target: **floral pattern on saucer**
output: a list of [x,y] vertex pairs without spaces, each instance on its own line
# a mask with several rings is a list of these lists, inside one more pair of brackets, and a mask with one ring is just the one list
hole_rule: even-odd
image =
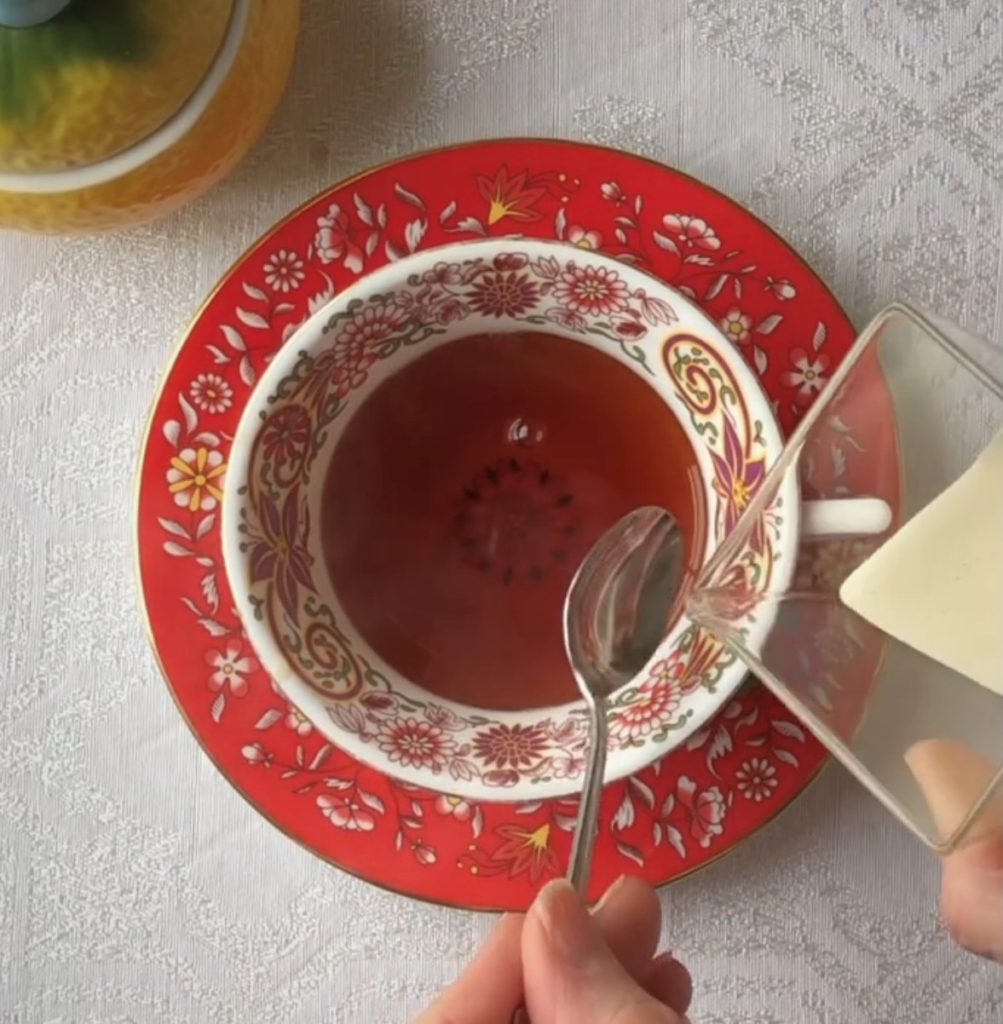
[[[192,482],[185,505],[178,503],[166,478],[174,457],[197,468],[199,448],[218,452],[225,467],[232,435],[253,382],[295,327],[357,276],[421,245],[513,232],[563,240],[634,262],[688,294],[714,319],[737,322],[736,342],[754,368],[788,432],[803,412],[801,352],[824,372],[836,365],[854,338],[853,328],[823,285],[780,238],[733,202],[687,176],[637,157],[576,143],[500,140],[414,156],[333,187],[276,226],[229,271],[190,328],[158,395],[141,461],[137,523],[141,585],[154,647],[179,708],[212,761],[259,812],[318,855],[374,883],[424,899],[466,907],[520,909],[566,864],[576,804],[571,798],[517,804],[474,801],[403,784],[336,749],[298,716],[255,662],[221,572],[218,510],[202,504],[212,493]],[[825,759],[825,750],[767,690],[753,685],[739,692],[716,717],[666,758],[605,790],[592,885],[597,893],[627,870],[659,884],[680,877],[723,854],[764,824],[803,790]],[[812,482],[822,495],[845,487],[897,500],[897,482],[886,461],[880,480],[870,479],[858,452],[882,442],[873,432],[886,422],[877,408],[869,424],[840,423],[833,428],[829,456]],[[671,715],[678,665],[660,666],[647,701],[616,727],[641,738]],[[824,657],[837,657],[866,684],[881,657],[866,637],[840,634]]]

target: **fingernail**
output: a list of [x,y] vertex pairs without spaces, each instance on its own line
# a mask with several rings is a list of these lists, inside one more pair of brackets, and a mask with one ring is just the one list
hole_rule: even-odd
[[616,899],[618,895],[623,889],[629,880],[629,876],[624,874],[618,877],[607,889],[602,895],[595,905],[592,911],[596,911],[605,906]]
[[547,884],[541,891],[534,906],[536,912],[553,949],[558,956],[571,964],[582,965],[602,951],[602,940],[590,915],[571,885],[564,879],[556,879]]

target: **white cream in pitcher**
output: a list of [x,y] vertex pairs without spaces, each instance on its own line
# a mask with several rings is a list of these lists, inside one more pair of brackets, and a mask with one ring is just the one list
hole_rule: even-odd
[[1003,433],[991,442],[970,468],[850,575],[840,587],[840,597],[846,605],[882,630],[918,651],[1003,696]]

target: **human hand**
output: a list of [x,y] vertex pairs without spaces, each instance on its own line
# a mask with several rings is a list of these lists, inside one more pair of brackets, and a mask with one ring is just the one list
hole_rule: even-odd
[[[688,973],[676,960],[649,959],[655,947],[648,953],[649,967],[635,975],[615,954],[599,925],[566,881],[553,882],[542,891],[529,913],[522,929],[522,961],[527,1011],[534,1024],[682,1024],[692,991]],[[660,925],[660,912],[655,898],[655,919]]]
[[975,837],[943,859],[940,904],[941,914],[954,940],[971,951],[1003,963],[1003,832]]
[[[526,916],[506,914],[466,971],[414,1024],[561,1024],[607,1024],[615,1019],[618,1024],[684,1024],[692,990],[688,971],[668,954],[655,955],[661,926],[661,909],[653,889],[638,878],[625,877],[614,883],[590,914],[565,881],[553,881],[542,891]],[[526,1010],[516,1011],[525,1002]]]
[[[955,940],[968,950],[1003,963],[1003,791],[998,789],[969,827],[960,846],[942,858],[941,915]],[[959,742],[939,739],[929,739],[916,744],[907,753],[906,760],[921,787],[939,831],[944,836],[952,835],[998,770],[998,762],[978,754]]]

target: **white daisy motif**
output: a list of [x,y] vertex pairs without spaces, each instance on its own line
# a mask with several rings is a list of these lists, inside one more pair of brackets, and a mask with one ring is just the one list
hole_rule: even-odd
[[738,790],[747,798],[755,802],[760,802],[771,795],[778,785],[775,767],[765,758],[752,758],[743,764],[736,774]]
[[287,293],[299,287],[305,276],[303,261],[292,251],[281,249],[272,255],[264,265],[266,283],[275,291]]
[[191,383],[189,387],[189,394],[194,404],[201,410],[210,414],[217,414],[225,412],[232,405],[233,389],[219,374],[209,373],[200,373]]

